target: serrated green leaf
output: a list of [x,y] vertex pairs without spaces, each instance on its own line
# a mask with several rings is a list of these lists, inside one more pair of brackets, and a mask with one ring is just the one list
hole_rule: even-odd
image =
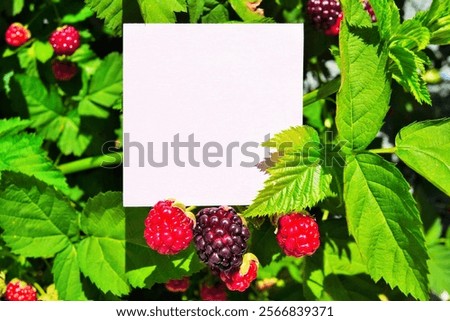
[[51,257],[70,245],[70,238],[78,235],[78,228],[77,223],[78,215],[65,198],[51,187],[36,179],[22,174],[8,172],[4,172],[1,179],[0,192],[0,225],[4,230],[2,237],[14,253],[29,257]]
[[215,7],[207,14],[202,17],[202,23],[225,23],[229,21],[229,15],[228,11],[224,5],[220,4]]
[[19,83],[28,106],[32,127],[37,129],[37,131],[47,139],[54,141],[58,141],[58,146],[65,156],[72,153],[78,157],[85,151],[90,142],[91,137],[82,133],[80,129],[80,117],[77,110],[68,111],[64,106],[61,98],[58,93],[56,88],[52,86],[49,92],[39,78],[32,77],[25,75],[15,75],[15,78]]
[[[349,26],[364,27],[368,28],[372,27],[372,22],[368,12],[365,11],[362,4],[352,0],[342,0],[341,2],[342,10],[344,14],[344,20]],[[379,0],[385,2],[388,0]]]
[[[30,134],[15,134],[14,132],[21,127],[14,127],[11,131],[9,136],[2,137],[0,141],[0,171],[10,171],[19,172],[35,177],[44,182],[55,187],[65,193],[69,190],[66,180],[63,174],[56,168],[48,157],[45,151],[41,147],[43,142],[41,137]],[[21,125],[16,123],[17,126]]]
[[292,127],[274,135],[275,136],[268,141],[263,143],[262,146],[276,148],[279,153],[284,154],[290,154],[298,152],[302,150],[306,146],[313,145],[310,147],[315,147],[317,148],[320,143],[320,139],[318,137],[317,131],[313,128],[309,126],[305,125],[306,126],[300,126]]
[[433,120],[414,123],[402,129],[396,137],[397,154],[403,162],[424,177],[441,190],[448,195],[450,195],[450,118]]
[[148,247],[144,238],[144,222],[149,210],[148,208],[126,208],[127,226],[127,241],[126,248],[127,276],[130,283],[133,287],[151,287],[156,283],[164,283],[171,279],[177,279],[194,274],[206,266],[200,262],[193,246],[192,246],[176,255],[166,256],[168,255],[161,255]]
[[78,259],[80,268],[84,275],[85,275],[104,292],[110,292],[116,295],[123,295],[129,293],[130,289],[125,274],[125,215],[122,203],[122,194],[117,192],[110,192],[103,194],[99,194],[88,201],[81,217],[80,223],[82,231],[89,236],[81,241],[78,247]]
[[122,35],[122,13],[123,15],[122,6],[122,0],[85,0],[86,5],[96,13],[98,18],[105,19],[105,24],[107,28],[111,30],[117,35]]
[[259,23],[264,22],[273,22],[273,19],[264,16],[263,11],[258,10],[258,7],[262,1],[258,0],[228,0],[234,10],[244,22],[250,22],[254,23],[259,22]]
[[25,129],[30,125],[30,121],[28,120],[23,120],[17,117],[13,117],[15,118],[4,119],[0,119],[0,138],[1,138],[8,135],[12,135],[16,134]]
[[380,34],[380,38],[384,40],[389,40],[393,34],[395,34],[400,26],[400,14],[399,10],[397,6],[393,0],[378,0],[376,1],[371,1],[370,3],[375,13],[377,19],[378,29]]
[[376,281],[382,278],[393,288],[397,286],[403,293],[410,294],[418,299],[424,300],[428,299],[427,278],[427,255],[421,219],[413,198],[409,191],[409,186],[398,169],[377,155],[373,154],[359,154],[348,157],[348,163],[344,171],[344,193],[349,231],[354,237],[371,277]]
[[89,86],[88,93],[80,103],[79,108],[80,114],[89,116],[93,116],[101,118],[105,118],[108,116],[109,112],[98,106],[110,108],[114,107],[118,100],[120,100],[123,92],[122,61],[122,56],[117,53],[112,53],[106,57],[102,63],[98,66]]
[[188,11],[189,15],[190,23],[197,23],[201,16],[202,15],[205,3],[205,0],[187,0]]
[[71,245],[56,255],[53,263],[52,272],[59,299],[69,301],[75,301],[86,300],[86,297],[83,291],[80,277],[81,277],[78,261],[78,254],[75,246]]
[[[341,24],[341,29],[339,38],[341,59],[341,87],[337,95],[336,125],[341,139],[345,142],[344,150],[363,150],[373,141],[382,125],[385,116],[389,108],[389,103],[391,92],[390,79],[387,75],[386,71],[388,59],[388,53],[380,39],[376,27],[367,28],[354,27],[349,24],[358,22],[357,17],[361,14],[345,19]],[[361,6],[358,2],[356,7]],[[365,11],[361,8],[356,10]]]
[[430,31],[425,27],[418,21],[414,20],[406,20],[400,27],[397,32],[390,40],[391,46],[397,46],[402,47],[406,49],[413,50],[423,50],[429,45],[430,41]]
[[445,45],[450,43],[450,3],[446,0],[433,0],[433,1],[428,11],[422,11],[417,13],[413,20],[420,22],[424,27],[428,28],[431,33],[430,43],[437,45]]
[[[259,192],[256,198],[244,213],[246,217],[266,216],[289,213],[293,211],[301,211],[308,207],[312,207],[321,200],[326,197],[330,190],[330,185],[332,178],[330,171],[330,167],[326,166],[319,137],[316,131],[310,127],[304,126],[305,129],[293,128],[282,133],[277,136],[276,140],[295,140],[295,150],[290,151],[285,155],[272,167],[268,169],[270,176],[268,180],[266,180],[264,189]],[[295,138],[296,133],[303,135],[301,138]]]
[[431,105],[431,98],[426,84],[419,73],[421,69],[423,69],[423,62],[420,57],[410,50],[399,45],[395,45],[390,48],[389,56],[395,64],[395,68],[390,68],[393,72],[392,77],[409,92],[411,92],[419,103],[426,103]]
[[186,1],[182,0],[138,0],[142,15],[145,23],[172,23],[176,22],[175,12],[187,12],[187,8]]

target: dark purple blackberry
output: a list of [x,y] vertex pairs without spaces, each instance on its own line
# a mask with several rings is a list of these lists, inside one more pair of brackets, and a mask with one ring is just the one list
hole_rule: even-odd
[[206,208],[198,212],[196,216],[196,225],[194,229],[194,241],[199,258],[209,266],[214,272],[227,271],[240,266],[242,262],[242,257],[247,248],[247,244],[250,234],[248,228],[244,225],[242,220],[233,208],[225,206],[217,208]]
[[339,25],[342,18],[342,11],[341,6],[339,1],[325,0],[309,0],[307,4],[307,13],[312,20],[313,24],[316,28],[325,32],[335,28],[338,23]]

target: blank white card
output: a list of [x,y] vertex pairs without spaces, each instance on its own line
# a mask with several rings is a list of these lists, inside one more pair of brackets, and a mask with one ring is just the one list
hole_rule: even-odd
[[264,160],[268,152],[260,144],[283,129],[302,123],[303,35],[303,24],[124,24],[124,30],[124,206],[151,206],[161,199],[174,198],[188,205],[208,206],[221,205],[249,205],[252,201],[268,176],[257,168],[256,164]]

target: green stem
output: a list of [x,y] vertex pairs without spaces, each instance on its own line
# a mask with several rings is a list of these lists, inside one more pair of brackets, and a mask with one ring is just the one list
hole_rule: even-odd
[[303,107],[310,105],[319,100],[326,98],[331,95],[337,92],[339,89],[341,81],[340,77],[338,77],[328,82],[324,85],[317,89],[308,93],[303,96]]
[[100,167],[109,167],[111,166],[116,167],[122,163],[122,159],[123,153],[121,152],[117,152],[115,153],[105,154],[105,155],[86,158],[63,164],[59,165],[58,168],[65,174],[69,174]]
[[198,207],[196,206],[191,206],[187,208],[186,207],[186,212],[192,212]]
[[374,149],[368,150],[369,152],[379,154],[392,154],[396,152],[397,150],[398,149],[394,146],[395,147],[388,148]]

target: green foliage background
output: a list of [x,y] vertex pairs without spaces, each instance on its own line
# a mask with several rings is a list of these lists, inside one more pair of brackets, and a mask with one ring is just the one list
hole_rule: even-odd
[[[122,208],[120,156],[122,111],[122,22],[171,23],[305,23],[305,73],[304,123],[279,133],[266,143],[281,155],[268,172],[267,183],[249,207],[237,209],[246,217],[252,233],[250,249],[261,261],[257,281],[246,293],[229,293],[230,299],[253,300],[395,300],[439,298],[450,291],[450,234],[448,230],[450,207],[450,133],[449,106],[435,104],[429,90],[431,83],[444,82],[435,74],[440,62],[429,48],[430,43],[447,49],[450,42],[450,6],[447,0],[434,0],[429,10],[420,12],[412,19],[403,20],[401,11],[404,1],[370,1],[378,19],[374,25],[358,0],[343,0],[344,17],[339,38],[328,37],[313,29],[305,14],[305,1],[283,0],[246,1],[242,0],[87,0],[7,0],[0,3],[0,29],[5,30],[10,23],[18,21],[28,25],[33,37],[25,46],[15,49],[1,42],[0,135],[0,269],[7,272],[7,279],[18,277],[45,288],[54,283],[61,300],[156,300],[199,299],[199,285],[216,280],[198,259],[192,246],[174,257],[162,256],[148,248],[143,237],[144,220],[149,208]],[[309,210],[319,222],[322,246],[312,257],[296,259],[282,255],[275,239],[273,221],[279,214]],[[52,49],[47,40],[52,30],[64,24],[74,24],[80,31],[83,45],[69,59],[79,67],[78,75],[69,82],[57,82],[51,73]],[[171,294],[164,289],[164,282],[190,275],[191,287],[186,294]],[[270,279],[274,285],[262,291],[258,285]],[[340,75],[328,66],[334,61]],[[286,142],[292,143],[288,148],[276,149]]]

